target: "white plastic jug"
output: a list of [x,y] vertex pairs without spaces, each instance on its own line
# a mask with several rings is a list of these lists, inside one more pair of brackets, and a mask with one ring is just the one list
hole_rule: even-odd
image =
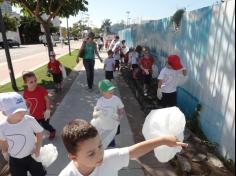
[[[180,110],[180,109],[176,107],[172,107],[170,108],[160,109],[151,111],[147,117],[146,118],[143,128],[142,132],[146,140],[147,140],[163,136],[164,135],[172,135],[176,136],[179,141],[183,142],[184,138],[184,131],[186,123],[185,116]],[[182,148],[180,147],[171,148],[166,146],[160,146],[154,150],[155,155],[160,162],[164,163],[169,161],[174,158],[174,156],[182,150]]]

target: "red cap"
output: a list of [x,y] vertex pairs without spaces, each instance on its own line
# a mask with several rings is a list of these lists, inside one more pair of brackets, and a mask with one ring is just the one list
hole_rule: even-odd
[[175,55],[172,55],[168,56],[168,64],[175,70],[179,70],[183,68],[183,67],[180,60],[179,56]]

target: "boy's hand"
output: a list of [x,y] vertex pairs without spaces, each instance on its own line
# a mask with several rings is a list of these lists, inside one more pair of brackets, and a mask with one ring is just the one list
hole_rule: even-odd
[[49,119],[51,115],[51,111],[48,109],[47,109],[44,114],[44,119],[47,120]]
[[148,69],[144,69],[144,72],[147,74],[145,75],[149,75],[149,70]]
[[99,58],[101,63],[103,63],[103,60],[100,58]]
[[184,147],[188,147],[188,144],[182,142],[178,142],[177,138],[175,136],[171,135],[166,135],[168,136],[163,136],[163,145],[165,145],[169,147],[179,147],[177,146]]

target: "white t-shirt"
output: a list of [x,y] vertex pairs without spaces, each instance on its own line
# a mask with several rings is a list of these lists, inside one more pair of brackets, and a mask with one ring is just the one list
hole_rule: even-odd
[[114,67],[113,66],[115,65],[115,61],[114,58],[107,58],[104,63],[105,67],[105,71],[114,71]]
[[[88,176],[118,176],[118,171],[125,167],[128,167],[129,163],[129,148],[123,148],[119,149],[105,150],[104,158],[103,162],[101,166],[95,168],[95,170]],[[59,175],[60,176],[83,176],[74,165],[73,161],[71,161],[67,166]]]
[[[113,95],[111,99],[107,99],[103,97],[102,97],[98,99],[96,107],[103,109],[113,109],[115,113],[116,112],[118,113],[119,108],[120,109],[123,109],[124,108],[124,104],[122,102],[120,98],[114,95]],[[117,120],[119,120],[118,118]]]
[[177,91],[177,87],[179,83],[180,78],[183,77],[184,77],[182,73],[182,70],[184,69],[178,70],[176,70],[170,69],[166,67],[162,69],[158,78],[158,79],[163,81],[163,83],[161,89],[163,93],[172,93]]
[[7,142],[9,146],[8,151],[9,155],[15,158],[23,158],[27,156],[31,155],[35,147],[35,133],[39,133],[43,132],[43,129],[39,124],[33,117],[26,115],[25,116],[22,121],[16,124],[9,124],[6,119],[0,123],[0,140],[4,141],[8,141]]
[[112,50],[114,53],[114,59],[116,60],[120,60],[121,59],[120,55],[120,51],[116,52],[116,51],[120,49],[118,48],[121,48],[121,44],[120,41],[117,41],[112,49]]
[[136,51],[132,51],[134,52],[129,53],[129,63],[133,65],[136,64],[138,64],[139,55]]

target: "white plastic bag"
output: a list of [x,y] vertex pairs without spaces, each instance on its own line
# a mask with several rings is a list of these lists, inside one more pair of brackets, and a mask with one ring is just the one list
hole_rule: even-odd
[[91,121],[91,124],[97,129],[102,141],[103,147],[106,149],[111,142],[115,137],[117,132],[117,128],[118,128],[120,122],[116,120],[118,117],[117,113],[112,109],[108,108],[108,109],[103,108],[103,109],[95,107],[93,114],[93,118],[94,117]]
[[45,146],[41,147],[40,152],[40,156],[36,158],[34,153],[32,156],[37,162],[41,162],[44,167],[48,167],[56,160],[58,156],[58,152],[56,147],[52,144],[47,144],[49,145],[43,145]]
[[[186,123],[185,116],[177,107],[170,107],[172,108],[168,108],[156,110],[151,111],[149,115],[146,118],[142,131],[145,138],[147,140],[159,137],[165,135],[172,135],[176,136],[179,141],[183,142],[184,138],[184,131]],[[177,147],[173,148],[165,146],[160,146],[154,150],[155,155],[160,162],[164,163],[169,161],[174,158],[174,156],[182,150],[182,148],[181,147]]]
[[119,122],[116,120],[118,117],[117,112],[116,114],[115,110],[108,108],[107,109],[103,108],[103,109],[95,107],[94,109],[93,116],[94,117],[91,122],[92,125],[99,129],[107,130],[111,130],[117,127],[118,124],[119,126]]
[[60,71],[61,69],[63,79],[66,79],[67,77],[67,75],[65,67],[62,65],[60,65]]

